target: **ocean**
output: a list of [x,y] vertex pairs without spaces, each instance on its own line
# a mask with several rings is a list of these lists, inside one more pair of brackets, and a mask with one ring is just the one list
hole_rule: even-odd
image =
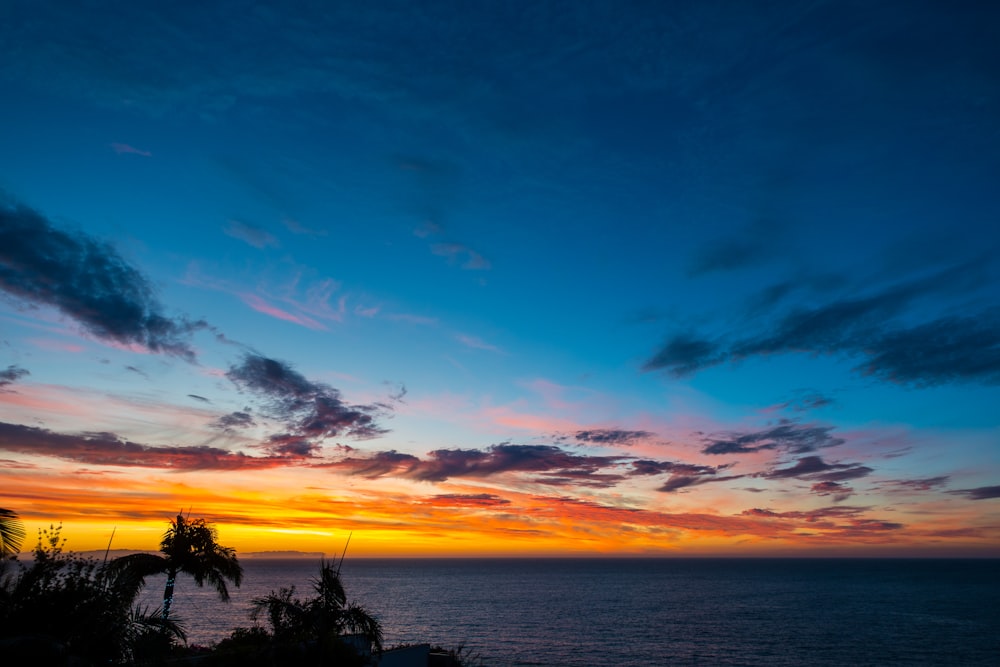
[[[447,648],[465,647],[463,653],[485,667],[541,666],[706,665],[1000,665],[1000,560],[782,559],[461,559],[391,560],[347,558],[341,574],[349,599],[360,603],[383,622],[386,647],[408,643],[429,643]],[[244,559],[245,579],[228,604],[221,603],[210,588],[198,589],[190,578],[179,576],[174,611],[186,623],[189,643],[207,645],[226,637],[234,627],[251,625],[248,601],[281,586],[295,585],[302,598],[311,593],[310,579],[318,573],[318,561],[298,559]],[[149,580],[143,603],[158,606],[163,581]]]

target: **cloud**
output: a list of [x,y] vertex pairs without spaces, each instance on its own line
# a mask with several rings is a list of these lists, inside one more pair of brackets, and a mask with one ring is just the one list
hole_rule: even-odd
[[187,394],[188,397],[200,402],[207,403],[211,403],[211,401],[207,398],[199,395],[191,394]]
[[721,362],[725,357],[724,348],[718,343],[698,336],[692,333],[687,333],[675,336],[665,342],[657,353],[643,364],[642,371],[648,371],[665,370],[678,377],[686,376]]
[[[259,294],[225,281],[202,274],[196,263],[191,263],[183,279],[184,284],[220,291],[237,297],[252,309],[269,316],[316,330],[324,330],[328,328],[318,320],[342,322],[346,311],[347,296],[341,296],[334,305],[329,302],[340,288],[340,283],[332,279],[304,280],[301,268],[295,271],[290,279],[276,288],[261,284],[256,288]],[[283,307],[275,306],[274,302],[283,303]]]
[[267,247],[272,247],[276,248],[280,245],[276,237],[257,226],[237,220],[231,219],[224,231],[229,236],[241,240],[250,245],[259,249],[263,249]]
[[432,496],[425,502],[434,506],[451,507],[466,507],[470,508],[483,507],[493,507],[509,505],[511,501],[493,494],[483,493],[479,494],[440,494]]
[[269,439],[269,442],[262,446],[273,456],[299,459],[312,458],[316,456],[321,450],[320,446],[305,439],[293,436],[276,436]]
[[959,495],[963,495],[973,500],[980,500],[1000,498],[1000,486],[985,486],[974,488],[949,491],[948,493]]
[[814,391],[802,391],[792,399],[783,403],[773,406],[773,409],[780,410],[786,409],[796,412],[805,412],[830,406],[835,403],[834,399]]
[[864,373],[897,383],[923,386],[962,381],[978,381],[989,384],[1000,384],[1000,311],[991,311],[975,317],[945,317],[914,327],[891,332],[872,342],[866,351],[870,358],[857,368]]
[[845,464],[826,463],[820,456],[808,456],[799,459],[792,467],[780,469],[775,469],[760,475],[768,479],[776,479],[795,478],[819,481],[839,482],[864,477],[874,472],[872,468],[855,463]]
[[181,471],[200,470],[238,470],[268,468],[288,465],[292,462],[289,457],[255,457],[207,446],[151,446],[129,441],[111,433],[61,434],[42,428],[0,422],[0,449],[26,455],[48,456],[93,465],[158,468]]
[[[563,485],[570,479],[586,481],[601,470],[621,463],[625,459],[618,457],[579,455],[551,445],[521,445],[502,443],[483,450],[473,449],[445,449],[430,451],[425,459],[395,451],[377,452],[365,457],[348,457],[327,466],[348,474],[374,478],[385,476],[393,476],[431,482],[441,482],[451,478],[481,478],[510,472],[539,473],[539,477],[531,478],[536,482]],[[597,478],[602,485],[610,480]]]
[[898,480],[888,483],[893,486],[912,491],[930,491],[946,484],[950,477],[946,475],[940,476],[908,480]]
[[10,365],[5,369],[0,371],[0,389],[16,382],[21,378],[31,374],[29,371],[16,365]]
[[426,220],[413,230],[414,237],[422,238],[426,238],[433,235],[439,235],[442,231],[442,227],[438,224],[432,221]]
[[979,278],[979,263],[973,262],[940,271],[933,275],[891,286],[868,296],[835,300],[819,306],[801,306],[767,320],[776,323],[768,330],[733,341],[715,340],[701,334],[686,332],[669,337],[642,366],[643,371],[663,371],[681,377],[727,361],[738,361],[749,357],[794,352],[818,354],[843,354],[866,357],[855,369],[861,373],[898,383],[925,386],[953,382],[978,382],[993,384],[1000,382],[1000,309],[988,309],[973,317],[942,317],[917,324],[898,324],[897,320],[918,300],[933,294],[966,289]]
[[450,263],[461,263],[461,268],[468,270],[487,270],[491,268],[491,263],[477,252],[461,244],[455,243],[439,243],[431,246],[432,253],[436,255],[446,257]]
[[53,306],[82,325],[86,331],[102,341],[127,347],[140,346],[152,352],[170,354],[193,362],[195,355],[188,341],[192,332],[208,327],[204,321],[191,322],[165,316],[147,279],[109,245],[81,234],[75,235],[56,229],[42,216],[32,209],[18,203],[0,202],[0,289],[17,298],[33,304]]
[[138,149],[130,145],[121,143],[111,143],[110,145],[116,154],[133,154],[145,157],[151,157],[152,153],[148,151]]
[[852,488],[839,482],[829,481],[818,482],[812,485],[811,490],[813,494],[824,496],[832,495],[835,502],[841,502],[849,498],[855,492]]
[[292,233],[298,235],[303,235],[313,237],[327,236],[327,231],[325,230],[313,229],[305,226],[295,219],[289,218],[284,218],[282,221],[285,227]]
[[743,511],[740,515],[762,518],[803,521],[821,529],[831,530],[835,535],[843,537],[862,536],[866,534],[905,529],[905,524],[874,519],[864,518],[860,516],[871,508],[866,507],[846,506],[835,506],[810,510],[777,512],[767,509],[755,508]]
[[744,478],[744,475],[733,475],[716,477],[710,476],[672,475],[658,490],[665,493],[669,493],[680,489],[707,483],[727,481]]
[[477,337],[459,333],[454,338],[464,345],[471,348],[494,352],[501,352],[500,348],[488,343]]
[[410,454],[400,453],[394,450],[374,452],[364,457],[347,457],[335,463],[325,465],[328,467],[352,475],[360,476],[370,479],[376,479],[384,476],[409,477],[411,473],[422,465],[422,461],[417,457]]
[[247,305],[257,312],[285,321],[293,323],[314,330],[326,330],[327,327],[315,320],[304,315],[296,315],[275,306],[269,303],[257,295],[249,293],[245,293],[240,295],[241,300]]
[[842,445],[845,441],[841,438],[831,436],[834,427],[825,427],[799,424],[783,418],[777,426],[759,431],[739,434],[729,434],[723,437],[703,438],[705,445],[702,449],[703,453],[713,455],[751,453],[763,450],[780,450],[796,454],[811,452],[818,449]]
[[264,414],[278,420],[289,430],[285,436],[313,440],[320,440],[332,437],[347,436],[358,438],[370,438],[386,433],[374,420],[380,410],[373,406],[348,405],[341,400],[339,391],[322,383],[311,382],[283,362],[254,354],[246,354],[241,363],[230,367],[225,375],[241,389],[252,393],[264,400]]
[[213,421],[209,426],[222,430],[231,432],[237,429],[246,428],[255,426],[255,422],[251,414],[247,411],[237,411],[224,415]]
[[636,440],[643,440],[656,436],[652,432],[640,430],[602,429],[589,429],[577,431],[573,436],[578,441],[593,444],[603,445],[626,446],[632,445]]
[[760,220],[737,235],[708,244],[703,248],[692,263],[688,271],[688,276],[697,276],[712,272],[732,271],[761,263],[779,254],[779,246],[776,241],[784,236],[780,226],[769,220]]
[[710,482],[726,481],[740,478],[744,475],[726,476],[718,476],[719,472],[728,468],[728,465],[720,466],[711,466],[664,461],[642,460],[635,460],[630,463],[631,467],[630,476],[649,476],[669,473],[669,478],[657,489],[662,492],[669,493],[687,487],[699,485]]

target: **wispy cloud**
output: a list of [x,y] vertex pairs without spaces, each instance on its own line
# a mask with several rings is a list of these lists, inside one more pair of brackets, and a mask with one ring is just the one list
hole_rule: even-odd
[[703,454],[724,455],[752,453],[764,450],[777,450],[797,454],[815,451],[819,449],[842,445],[846,440],[830,435],[834,428],[826,426],[802,425],[783,418],[778,425],[761,430],[739,433],[733,433],[717,436],[703,437]]
[[617,465],[623,461],[623,457],[593,456],[576,454],[552,445],[522,445],[503,443],[484,449],[446,449],[431,451],[425,460],[413,455],[390,451],[376,452],[364,457],[347,457],[329,466],[344,473],[372,478],[394,476],[430,482],[441,482],[453,477],[466,478],[488,477],[505,473],[536,473],[534,481],[544,483],[557,483],[564,478],[582,475],[590,476],[602,469]]
[[431,246],[431,251],[436,255],[446,257],[450,263],[459,264],[463,269],[470,270],[489,270],[492,264],[485,258],[477,252],[461,244],[453,243],[439,243]]
[[840,482],[830,481],[822,481],[812,485],[811,489],[812,493],[822,496],[832,496],[835,502],[841,502],[849,498],[855,492],[852,488]]
[[439,507],[450,507],[483,508],[496,507],[510,505],[511,501],[494,494],[484,493],[477,494],[438,494],[430,497],[424,502]]
[[435,326],[440,323],[437,318],[425,316],[406,313],[385,313],[384,317],[391,321],[401,322],[418,325],[427,326]]
[[145,157],[151,157],[152,153],[146,150],[141,150],[127,144],[117,142],[109,144],[116,154],[133,154]]
[[572,435],[578,442],[601,445],[624,446],[629,446],[640,440],[646,440],[656,436],[652,432],[640,430],[605,429],[590,429],[578,431]]
[[950,478],[947,474],[933,477],[903,480],[896,480],[885,483],[887,486],[896,488],[903,491],[922,492],[935,490],[947,484]]
[[685,488],[712,482],[728,481],[741,478],[745,475],[727,475],[721,476],[717,474],[730,466],[712,466],[664,461],[638,460],[631,463],[633,476],[645,476],[669,474],[668,479],[657,489],[662,492],[669,493]]
[[207,328],[206,322],[167,317],[163,312],[146,277],[123,258],[109,245],[82,234],[75,235],[57,229],[39,213],[19,203],[0,201],[0,288],[16,298],[35,304],[52,306],[81,324],[86,331],[100,340],[129,348],[138,346],[155,353],[165,353],[193,361],[196,354],[188,341],[192,332]]
[[7,386],[16,382],[25,376],[30,375],[29,371],[16,365],[9,365],[6,369],[0,370],[0,390]]
[[229,236],[241,240],[250,245],[259,249],[270,247],[278,248],[280,244],[278,240],[275,236],[258,226],[235,219],[230,219],[224,231]]
[[995,499],[1000,498],[1000,485],[995,486],[986,486],[974,488],[949,491],[948,493],[965,496],[973,500],[978,500]]
[[870,509],[866,507],[835,506],[811,510],[778,512],[766,509],[756,508],[744,511],[742,515],[764,518],[770,518],[782,520],[804,521],[807,527],[828,531],[834,536],[845,537],[855,537],[873,533],[881,533],[887,531],[898,531],[906,527],[900,523],[868,518],[861,516]]
[[94,465],[156,468],[180,471],[201,470],[235,470],[256,469],[290,465],[289,457],[255,457],[207,446],[159,446],[147,445],[121,438],[111,433],[62,434],[41,428],[0,422],[0,449],[25,455],[48,456]]
[[769,410],[789,410],[794,412],[803,413],[828,407],[835,404],[835,400],[831,397],[819,392],[811,390],[802,390],[797,392],[794,398],[779,404],[772,406]]
[[501,352],[501,349],[493,345],[488,343],[477,337],[460,333],[455,335],[455,339],[465,346],[470,348],[494,352]]
[[325,330],[328,328],[316,320],[304,315],[296,315],[271,304],[256,294],[245,293],[240,295],[240,299],[251,308],[256,311],[274,318],[293,323],[308,328],[316,330]]
[[50,351],[74,353],[79,353],[84,351],[84,346],[74,343],[44,338],[30,338],[25,341],[40,349]]
[[985,309],[975,317],[943,316],[916,324],[904,323],[902,315],[910,311],[918,300],[967,288],[981,271],[981,263],[972,262],[887,287],[866,296],[842,298],[817,306],[801,306],[770,320],[776,322],[775,326],[750,336],[733,340],[686,331],[672,335],[642,366],[644,371],[665,371],[677,376],[684,376],[724,362],[782,353],[845,354],[864,358],[856,369],[864,374],[893,382],[918,386],[957,382],[1000,383],[1000,308]]
[[798,459],[793,466],[786,468],[773,469],[760,475],[769,479],[778,479],[793,478],[829,482],[839,482],[864,477],[874,472],[872,468],[856,463],[842,464],[825,462],[820,456],[806,456]]
[[285,217],[282,221],[285,227],[293,234],[314,237],[327,236],[327,230],[315,229],[307,227],[297,220]]
[[729,237],[717,240],[703,247],[690,266],[688,274],[694,276],[715,272],[731,271],[756,265],[782,254],[782,240],[787,237],[787,232],[773,220],[761,219],[740,232]]
[[261,398],[263,402],[261,408],[265,414],[281,422],[288,431],[272,436],[272,441],[300,440],[314,442],[337,436],[348,436],[358,438],[370,438],[386,433],[376,422],[376,417],[386,406],[349,405],[343,402],[339,391],[324,384],[308,380],[284,362],[253,354],[247,354],[240,363],[232,366],[225,375],[239,387]]
[[202,272],[196,263],[190,263],[183,279],[185,284],[227,293],[238,298],[245,304],[259,313],[315,330],[324,330],[328,328],[323,322],[342,322],[348,311],[346,294],[335,301],[334,296],[341,286],[338,281],[328,278],[316,280],[304,279],[302,270],[293,271],[291,278],[276,285],[263,283],[257,286],[255,291],[233,284],[229,281],[211,277]]

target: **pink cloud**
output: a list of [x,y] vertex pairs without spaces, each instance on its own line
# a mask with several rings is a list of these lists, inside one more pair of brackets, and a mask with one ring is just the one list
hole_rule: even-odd
[[306,288],[304,301],[294,297],[301,277],[297,276],[287,290],[284,296],[280,297],[282,301],[302,311],[319,318],[342,322],[346,311],[347,296],[341,296],[337,301],[336,308],[330,304],[334,292],[338,291],[341,286],[340,282],[329,278],[315,282]]
[[151,157],[152,153],[148,151],[138,149],[130,145],[121,143],[114,142],[114,143],[109,144],[116,154],[133,154],[145,157]]
[[[255,310],[263,314],[316,330],[324,330],[328,329],[318,320],[343,321],[347,308],[347,297],[343,296],[337,301],[335,306],[330,304],[334,292],[341,288],[339,282],[329,278],[313,282],[304,289],[304,298],[299,298],[302,272],[296,272],[285,285],[277,289],[268,289],[262,286],[257,289],[263,297],[238,287],[227,281],[206,276],[199,271],[197,264],[191,263],[182,281],[183,284],[215,290],[235,296]],[[280,307],[273,302],[280,302],[285,307]]]
[[26,339],[31,344],[41,349],[49,351],[77,353],[84,351],[85,348],[83,346],[66,342],[49,339],[36,338]]
[[532,414],[523,412],[518,412],[508,406],[499,406],[482,409],[481,415],[496,425],[541,433],[548,433],[580,430],[581,427],[579,423],[573,420],[545,415]]
[[256,311],[278,319],[294,323],[315,330],[328,330],[325,326],[315,320],[305,316],[295,315],[274,306],[268,303],[259,297],[253,294],[246,293],[239,295],[242,301]]

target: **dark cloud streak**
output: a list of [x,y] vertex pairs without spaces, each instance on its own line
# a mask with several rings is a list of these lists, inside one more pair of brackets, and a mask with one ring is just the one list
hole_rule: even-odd
[[5,369],[0,371],[0,389],[1,389],[18,381],[23,377],[30,375],[29,371],[16,365],[10,365]]
[[842,445],[846,441],[831,435],[832,427],[800,425],[790,420],[783,420],[777,426],[759,431],[728,435],[724,437],[704,438],[703,453],[713,455],[752,453],[764,450],[780,450],[796,454],[811,452],[818,449]]
[[643,440],[653,437],[655,434],[648,431],[640,430],[602,429],[589,429],[578,431],[574,434],[575,439],[580,442],[602,445],[615,445],[628,446],[633,444],[637,440]]
[[348,405],[342,401],[339,391],[322,383],[312,382],[283,362],[254,354],[246,354],[241,363],[232,366],[226,375],[237,386],[262,398],[264,402],[263,410],[266,415],[282,422],[289,432],[278,437],[318,440],[340,436],[347,436],[364,439],[378,436],[387,432],[374,421],[381,408],[374,406]]
[[963,495],[973,500],[983,500],[1000,498],[1000,485],[995,486],[988,486],[950,491],[949,493],[956,495]]
[[0,422],[0,449],[24,455],[48,456],[90,465],[125,467],[142,467],[183,471],[212,470],[248,470],[285,466],[295,463],[295,457],[254,457],[218,448],[205,446],[154,446],[129,441],[111,433],[62,434],[41,428]]
[[52,306],[81,324],[86,331],[101,340],[126,346],[137,345],[153,352],[171,354],[193,362],[195,355],[188,341],[192,332],[208,327],[203,321],[192,322],[182,319],[172,319],[164,315],[147,279],[107,244],[81,234],[74,235],[57,229],[39,213],[29,207],[10,201],[0,201],[0,289],[14,297],[32,304]]
[[672,335],[642,366],[643,371],[663,371],[678,377],[686,376],[724,362],[782,353],[842,354],[866,357],[855,369],[867,375],[902,384],[924,386],[955,382],[1000,383],[1000,309],[987,309],[975,317],[942,316],[914,324],[899,322],[918,301],[933,295],[964,293],[987,281],[984,261],[973,261],[887,287],[866,296],[845,298],[818,305],[800,306],[767,321],[775,323],[770,329],[745,337],[727,341],[688,331]]

